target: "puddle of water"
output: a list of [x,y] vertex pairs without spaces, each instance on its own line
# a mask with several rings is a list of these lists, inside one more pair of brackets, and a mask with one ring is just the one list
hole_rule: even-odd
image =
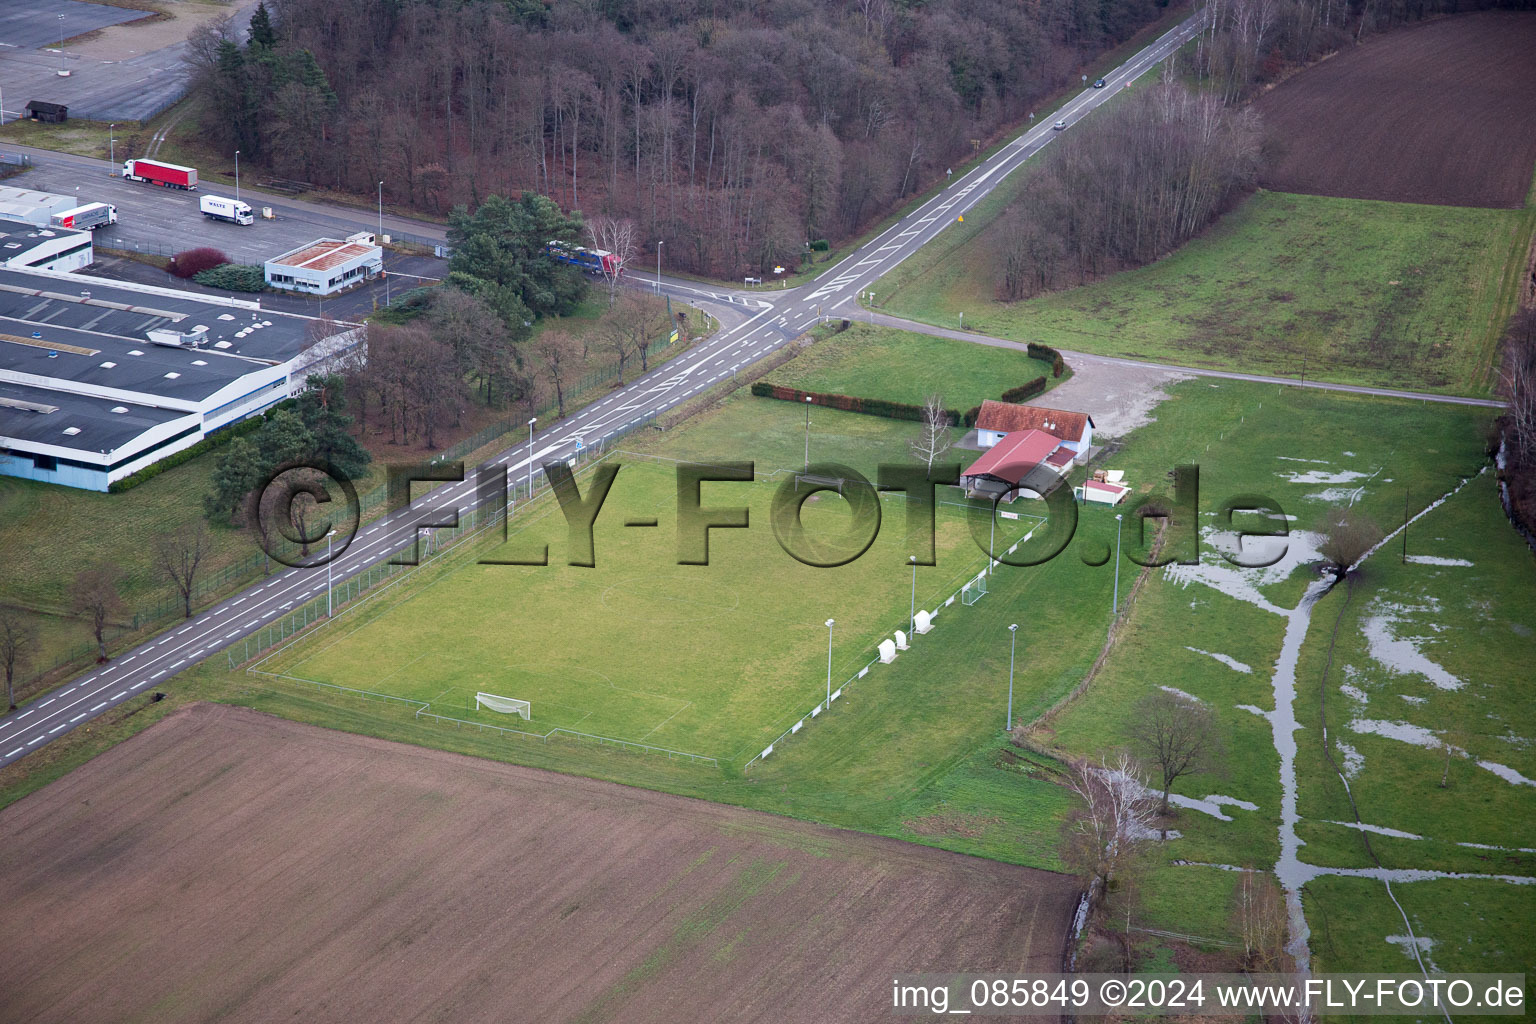
[[1387,827],[1355,822],[1333,821],[1327,823],[1365,832],[1391,837],[1414,840],[1424,840],[1424,836]]
[[1536,781],[1526,777],[1516,770],[1504,765],[1485,760],[1475,762],[1481,767],[1504,779],[1512,784],[1531,786],[1536,786]]
[[1284,461],[1288,461],[1313,464],[1326,465],[1330,465],[1329,460],[1311,459],[1283,456],[1276,456],[1276,458]]
[[1459,690],[1464,684],[1456,677],[1424,655],[1418,647],[1424,638],[1394,636],[1392,626],[1398,621],[1399,613],[1409,610],[1399,605],[1385,605],[1362,621],[1361,631],[1366,639],[1371,657],[1393,673],[1422,675],[1441,690]]
[[1345,503],[1352,504],[1362,494],[1363,488],[1329,488],[1318,492],[1313,492],[1305,495],[1304,499],[1333,504]]
[[1186,650],[1212,658],[1241,673],[1248,674],[1252,672],[1252,668],[1248,665],[1226,655],[1186,646]]
[[1205,704],[1206,702],[1199,698],[1183,690],[1169,686],[1163,685],[1159,687],[1164,691],[1175,695],[1187,701],[1197,704]]
[[1340,740],[1335,739],[1335,744],[1344,760],[1342,770],[1347,780],[1353,780],[1364,766],[1364,757],[1354,748]]
[[1406,562],[1417,564],[1440,566],[1461,566],[1470,567],[1475,564],[1471,561],[1466,559],[1423,555],[1407,555]]
[[1239,704],[1234,706],[1237,710],[1244,710],[1249,712],[1262,718],[1268,718],[1268,712],[1253,705],[1249,704]]
[[1348,723],[1348,728],[1357,733],[1374,735],[1409,743],[1429,749],[1437,749],[1441,747],[1441,740],[1432,730],[1405,722],[1357,718]]
[[1399,694],[1400,699],[1411,704],[1420,705],[1427,703],[1427,698],[1404,694]]
[[1438,973],[1438,968],[1429,955],[1435,944],[1435,940],[1420,936],[1389,935],[1384,937],[1386,942],[1399,946],[1406,957],[1417,962],[1422,958],[1423,966],[1432,973]]
[[1286,478],[1290,483],[1301,484],[1338,484],[1347,483],[1366,478],[1371,475],[1360,471],[1346,470],[1331,472],[1320,470],[1311,470],[1304,472],[1293,471],[1275,474]]
[[1170,803],[1186,808],[1200,811],[1223,821],[1232,821],[1232,817],[1221,810],[1224,805],[1234,806],[1244,810],[1254,811],[1258,809],[1258,805],[1247,801],[1222,795],[1208,795],[1202,799],[1198,799],[1177,794],[1170,794]]
[[1361,704],[1367,704],[1369,698],[1365,692],[1354,686],[1346,683],[1340,686],[1340,691],[1353,700]]

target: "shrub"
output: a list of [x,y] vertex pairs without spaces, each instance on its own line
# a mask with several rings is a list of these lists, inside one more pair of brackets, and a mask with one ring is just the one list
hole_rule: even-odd
[[226,263],[194,274],[193,280],[205,286],[222,290],[248,292],[258,292],[265,289],[264,271],[260,266]]
[[172,274],[182,278],[192,278],[198,273],[230,262],[229,258],[221,251],[210,247],[199,247],[178,253],[172,258],[169,269]]
[[829,241],[826,239],[819,239],[809,242],[810,249],[814,251],[825,252],[829,250]]

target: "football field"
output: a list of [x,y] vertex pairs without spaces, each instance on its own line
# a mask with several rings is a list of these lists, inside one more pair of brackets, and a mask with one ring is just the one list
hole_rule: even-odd
[[[742,763],[826,698],[829,638],[833,690],[878,658],[878,642],[907,627],[914,582],[908,555],[923,550],[908,540],[906,499],[899,491],[882,494],[879,531],[863,555],[834,569],[803,564],[781,548],[769,519],[775,493],[794,472],[758,466],[754,482],[704,482],[700,493],[704,509],[748,508],[748,527],[709,531],[708,565],[679,565],[677,462],[616,452],[604,461],[620,467],[594,527],[594,567],[571,566],[566,518],[549,494],[514,514],[505,545],[496,536],[452,549],[443,562],[357,606],[262,664],[262,671],[421,702],[431,714],[545,734],[557,728]],[[935,565],[916,568],[916,606],[938,613],[934,636],[942,635],[944,618],[968,614],[960,601],[942,605],[986,564],[953,488],[941,487],[935,525]],[[826,490],[806,500],[800,517],[808,537],[833,540],[857,531],[849,502]],[[475,706],[478,692],[529,701],[531,721]],[[1038,521],[1028,516],[998,522],[998,548],[1010,544]],[[485,564],[537,558],[547,545],[548,566]],[[576,479],[588,497],[594,474],[589,466]]]

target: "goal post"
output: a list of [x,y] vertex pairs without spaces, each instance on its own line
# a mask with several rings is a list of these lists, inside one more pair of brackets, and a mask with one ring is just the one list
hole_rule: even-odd
[[475,696],[475,710],[483,707],[491,711],[504,714],[518,714],[526,721],[531,720],[531,705],[529,701],[501,696],[484,692],[477,692]]
[[984,572],[974,579],[963,588],[961,594],[962,603],[966,606],[973,606],[987,591],[987,576]]

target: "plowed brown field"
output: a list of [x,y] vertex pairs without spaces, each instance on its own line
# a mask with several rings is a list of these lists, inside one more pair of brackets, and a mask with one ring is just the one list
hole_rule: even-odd
[[1255,102],[1280,150],[1260,184],[1275,191],[1432,204],[1513,208],[1523,206],[1536,160],[1536,12],[1490,11],[1442,19],[1383,35],[1293,76]]
[[0,813],[0,1001],[6,1021],[405,1021],[504,1022],[859,1021],[887,1019],[892,974],[909,971],[1057,970],[1075,892],[1070,878],[733,808],[333,732],[225,706],[203,705],[180,712]]

